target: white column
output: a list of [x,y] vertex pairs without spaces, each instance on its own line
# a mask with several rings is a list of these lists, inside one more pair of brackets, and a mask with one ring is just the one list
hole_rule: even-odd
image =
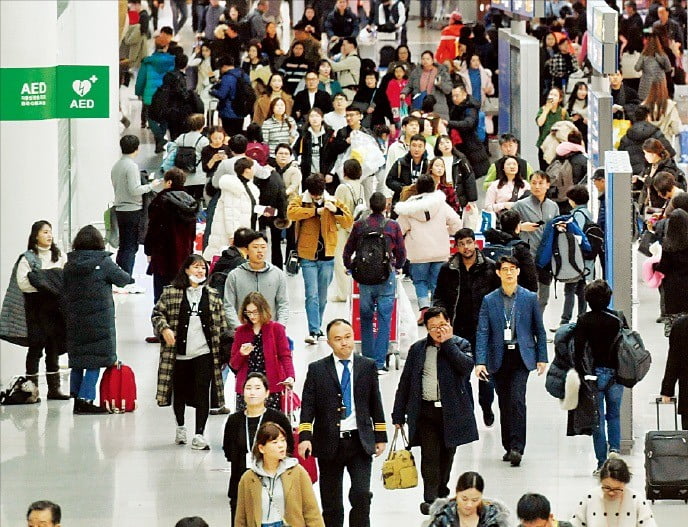
[[[21,253],[25,251],[32,223],[42,218],[52,223],[57,235],[58,205],[58,180],[57,121],[53,119],[32,121],[0,121],[0,296],[4,297],[13,264]],[[0,4],[0,63],[3,68],[47,67],[56,65],[57,33],[56,25],[57,13],[57,1],[27,2],[23,0],[2,0]],[[11,346],[3,342],[1,346],[2,353]]]
[[109,65],[110,117],[101,119],[72,119],[72,166],[73,170],[72,203],[73,232],[90,223],[102,228],[103,213],[113,196],[109,170],[119,156],[119,119],[118,14],[118,0],[102,0],[97,2],[71,1],[58,22],[58,62],[63,65]]

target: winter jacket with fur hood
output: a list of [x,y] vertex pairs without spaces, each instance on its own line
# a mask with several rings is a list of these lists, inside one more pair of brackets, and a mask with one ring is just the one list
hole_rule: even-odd
[[[430,508],[430,520],[422,525],[425,527],[454,527],[459,525],[459,521],[457,509],[456,499],[440,498],[433,503]],[[494,500],[483,499],[480,507],[478,527],[509,527],[511,526],[509,509],[505,505],[498,501]]]
[[462,227],[461,217],[446,203],[446,197],[444,192],[436,191],[413,196],[406,201],[397,203],[394,210],[398,215],[398,222],[404,234],[408,260],[413,263],[444,262],[448,260],[450,253],[449,238]]
[[208,245],[203,254],[204,258],[210,262],[215,255],[220,254],[223,249],[230,245],[230,240],[233,236],[235,231],[240,227],[257,228],[254,206],[259,203],[260,193],[254,182],[243,183],[236,174],[224,174],[219,181],[219,187],[221,191],[213,219]]

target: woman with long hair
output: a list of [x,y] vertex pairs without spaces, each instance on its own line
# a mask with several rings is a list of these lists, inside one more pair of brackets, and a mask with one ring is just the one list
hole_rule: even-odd
[[270,76],[265,93],[258,97],[254,106],[254,111],[253,122],[262,125],[265,120],[269,118],[272,114],[270,106],[273,100],[279,98],[283,99],[286,109],[285,113],[290,116],[293,108],[293,98],[283,90],[284,83],[284,79],[283,75],[279,73],[275,73]]
[[260,41],[254,39],[249,41],[246,56],[242,62],[241,67],[244,73],[248,74],[251,81],[252,86],[259,96],[265,93],[266,89],[271,73],[268,59],[262,52],[262,47]]
[[541,103],[544,103],[547,95],[552,87],[552,77],[549,70],[549,64],[557,49],[557,41],[556,36],[553,32],[549,31],[542,37],[540,44],[540,66],[541,84],[543,88],[541,95]]
[[224,386],[221,373],[220,354],[220,335],[227,330],[222,298],[211,288],[206,286],[208,265],[201,255],[191,254],[183,262],[177,275],[170,285],[165,287],[152,312],[151,320],[155,333],[159,336],[161,344],[156,397],[159,407],[172,405],[177,425],[175,436],[175,444],[187,444],[187,430],[185,424],[185,407],[190,406],[195,408],[195,431],[190,448],[197,450],[210,450],[204,432],[209,413],[209,395],[211,387],[215,391],[219,408],[224,406]]
[[[333,163],[329,152],[334,136],[332,128],[324,122],[324,116],[322,110],[318,108],[312,108],[306,117],[306,124],[301,128],[301,133],[294,146],[294,154],[300,166],[303,181],[313,173],[329,174],[332,170]],[[338,176],[334,175],[337,180],[334,186],[335,190],[338,183]],[[297,195],[300,191],[300,184],[298,189],[293,189]]]
[[445,178],[449,184],[453,185],[462,214],[469,212],[475,207],[477,210],[477,203],[478,195],[475,175],[469,162],[465,155],[455,148],[450,137],[445,134],[440,134],[437,139],[434,151],[434,155],[441,158],[445,164]]
[[262,124],[261,130],[264,142],[268,145],[270,157],[274,159],[275,155],[275,148],[280,144],[285,143],[290,145],[294,143],[298,137],[298,130],[295,120],[290,116],[286,112],[287,107],[284,99],[280,97],[272,99],[270,103],[269,110],[269,116]]
[[666,80],[664,79],[651,84],[646,98],[643,100],[642,105],[646,107],[650,110],[650,122],[659,128],[669,142],[672,143],[674,138],[680,133],[682,124],[678,111],[676,102],[669,98]]
[[504,156],[501,164],[497,166],[497,180],[490,184],[485,197],[484,206],[485,210],[492,212],[499,212],[506,209],[510,209],[523,194],[530,189],[529,183],[524,178],[525,175],[520,173],[520,165],[516,156]]
[[[288,430],[291,426],[287,416],[280,411],[266,406],[266,402],[270,395],[268,378],[263,374],[258,372],[250,372],[246,378],[242,386],[243,408],[228,416],[224,429],[223,450],[227,460],[231,465],[231,473],[228,492],[233,523],[236,515],[238,490],[239,482],[245,471],[251,467],[250,459],[257,436],[257,432],[263,422],[273,422]],[[287,451],[292,452],[294,448],[293,435],[289,434],[287,438]]]
[[242,323],[236,330],[230,357],[229,364],[236,375],[236,409],[243,409],[244,401],[241,390],[245,378],[252,372],[262,373],[268,378],[270,394],[266,406],[276,409],[281,409],[281,393],[285,387],[293,387],[295,374],[292,359],[292,354],[284,326],[272,320],[272,314],[266,298],[260,292],[252,292],[245,297],[239,311],[239,318]]
[[270,65],[273,71],[278,70],[278,58],[284,55],[277,33],[277,24],[273,21],[269,21],[265,27],[265,37],[262,39],[261,44],[263,52],[267,55]]
[[[460,207],[457,200],[455,191],[453,186],[447,182],[446,173],[446,167],[444,161],[441,157],[436,157],[428,163],[427,173],[434,181],[436,190],[440,190],[446,195],[446,202],[455,212],[460,212]],[[412,196],[417,194],[415,183],[411,185],[403,188],[400,197],[400,201],[405,201]]]
[[288,445],[288,434],[284,427],[272,422],[266,422],[258,429],[252,453],[254,461],[250,469],[244,473],[239,484],[237,511],[234,527],[252,527],[288,525],[294,527],[324,527],[324,522],[308,474],[295,458],[289,456]]
[[538,154],[540,169],[545,171],[549,163],[546,162],[541,146],[550,133],[554,124],[560,121],[568,120],[569,116],[567,111],[564,107],[564,93],[562,89],[558,87],[554,87],[549,91],[545,105],[541,106],[536,117],[536,122],[539,128],[539,135],[536,144],[538,148]]
[[642,73],[638,90],[638,95],[642,101],[648,96],[651,84],[662,80],[666,81],[666,72],[671,71],[672,67],[671,62],[664,50],[658,36],[654,34],[649,34],[645,46],[635,66],[635,70]]
[[507,507],[498,501],[485,499],[483,495],[485,484],[484,480],[478,472],[466,472],[461,475],[457,482],[456,493],[453,498],[438,498],[429,508],[429,513],[431,517],[428,527],[447,527],[469,525],[479,527],[510,527],[510,512]]
[[653,184],[655,175],[659,172],[668,172],[673,174],[680,187],[685,189],[686,185],[685,177],[683,173],[677,165],[663,144],[658,139],[650,138],[643,143],[643,151],[645,158],[645,169],[641,175],[634,179],[633,187],[636,191],[640,190],[640,195],[638,203],[642,209],[652,208],[653,209],[658,209],[662,207],[665,201],[656,191]]
[[25,362],[26,376],[38,386],[38,374],[40,360],[45,350],[45,368],[48,387],[47,399],[67,400],[70,396],[61,394],[58,358],[60,354],[65,352],[64,320],[53,298],[48,293],[40,291],[30,284],[28,275],[32,271],[39,269],[63,268],[67,259],[54,242],[51,224],[45,220],[40,220],[33,223],[28,240],[27,249],[20,257],[17,263],[15,273],[17,285],[23,295],[28,343],[28,349]]
[[589,111],[588,108],[588,87],[585,82],[579,81],[574,86],[568,100],[567,107],[567,112],[576,127],[582,134],[584,145],[587,146],[588,126]]
[[339,93],[343,93],[341,85],[333,76],[330,62],[326,59],[322,59],[318,64],[318,68],[319,80],[318,89],[325,91],[331,96],[333,96]]
[[71,371],[70,376],[70,393],[74,394],[74,414],[107,413],[106,409],[92,404],[96,397],[96,387],[101,369],[112,365],[117,362],[116,343],[115,310],[112,292],[112,285],[122,287],[132,282],[131,276],[111,260],[112,253],[105,251],[105,243],[101,234],[93,225],[87,225],[78,232],[72,244],[72,250],[67,256],[67,261],[64,267],[64,279],[67,349]]

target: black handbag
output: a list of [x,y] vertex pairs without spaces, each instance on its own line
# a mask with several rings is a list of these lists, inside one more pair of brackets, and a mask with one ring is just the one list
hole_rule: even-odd
[[296,250],[292,250],[288,254],[285,265],[285,270],[287,274],[291,276],[299,274],[300,266],[299,257]]

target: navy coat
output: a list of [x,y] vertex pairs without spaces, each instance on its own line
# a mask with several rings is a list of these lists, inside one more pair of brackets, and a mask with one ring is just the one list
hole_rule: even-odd
[[115,312],[112,289],[112,284],[122,287],[132,282],[130,275],[121,269],[111,258],[112,253],[99,250],[77,250],[69,253],[67,262],[64,267],[64,281],[66,308],[67,351],[69,356],[69,366],[73,368],[86,369],[106,367],[114,364],[117,359],[116,350]]
[[[546,333],[537,299],[537,294],[517,285],[514,313],[514,324],[519,349],[523,362],[527,369],[531,371],[535,369],[538,362],[548,362],[547,351]],[[476,345],[476,365],[486,365],[490,374],[497,372],[501,368],[505,347],[504,336],[505,320],[501,287],[486,296],[483,301],[480,311]]]
[[[447,447],[454,447],[478,440],[478,435],[471,394],[468,393],[466,380],[471,374],[474,364],[470,343],[465,339],[454,336],[441,345],[438,351],[437,362],[438,381],[440,390],[444,425],[444,442]],[[418,423],[421,414],[422,392],[422,373],[426,355],[426,348],[430,339],[421,339],[410,347],[395,397],[392,419],[394,424],[408,423],[410,446],[420,446],[420,437]]]

